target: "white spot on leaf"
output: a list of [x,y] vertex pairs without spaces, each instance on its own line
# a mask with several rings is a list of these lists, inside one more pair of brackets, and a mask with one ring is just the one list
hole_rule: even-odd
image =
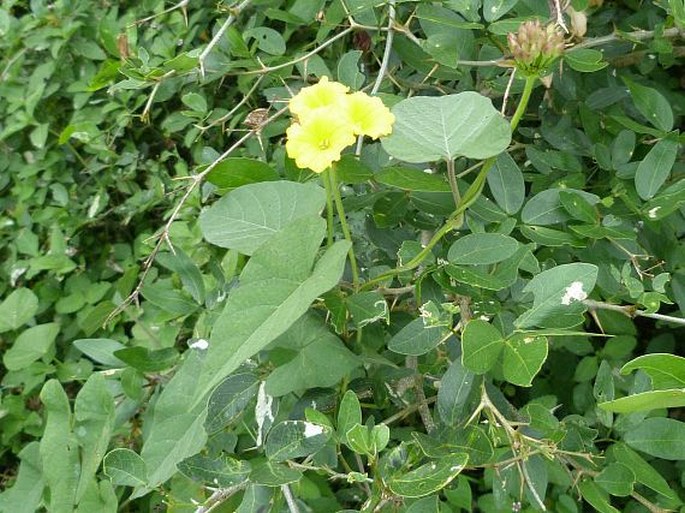
[[262,445],[263,437],[263,429],[267,419],[273,424],[274,418],[272,410],[273,401],[273,397],[269,395],[265,392],[265,382],[261,382],[258,390],[257,399],[257,403],[255,407],[255,415],[257,423],[257,433],[256,446],[258,447]]
[[585,300],[587,298],[587,294],[583,288],[583,283],[579,281],[574,281],[570,286],[566,288],[565,292],[561,300],[561,305],[570,305],[572,302]]
[[317,436],[323,433],[324,431],[323,427],[313,423],[305,422],[304,438],[308,438]]
[[207,340],[203,339],[198,339],[190,344],[189,343],[189,348],[194,349],[202,350],[203,351],[209,348],[209,343]]

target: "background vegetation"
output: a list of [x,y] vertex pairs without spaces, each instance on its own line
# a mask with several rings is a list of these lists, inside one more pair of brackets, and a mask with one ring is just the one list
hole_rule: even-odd
[[[144,0],[138,2],[6,0],[0,6],[0,347],[3,363],[0,400],[0,512],[400,511],[413,513],[474,511],[637,512],[683,511],[685,476],[685,360],[679,356],[685,305],[685,185],[679,128],[683,113],[683,1],[521,0],[245,0],[239,3]],[[362,140],[334,166],[361,276],[354,280],[339,214],[327,218],[333,233],[326,238],[323,177],[297,168],[284,152],[288,98],[323,75],[381,98],[396,114],[395,133],[381,141]],[[531,71],[513,57],[506,37],[531,18],[555,24],[566,42],[564,56]],[[258,228],[248,239],[241,231],[247,225]]]

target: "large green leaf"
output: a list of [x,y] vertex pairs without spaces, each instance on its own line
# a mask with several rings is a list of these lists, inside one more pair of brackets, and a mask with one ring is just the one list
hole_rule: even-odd
[[537,275],[524,287],[524,292],[533,294],[534,298],[533,305],[515,321],[518,328],[527,328],[535,326],[556,328],[571,327],[582,322],[582,314],[586,308],[582,301],[587,297],[594,287],[597,279],[598,267],[592,264],[584,263],[573,263],[556,266]]
[[228,158],[217,164],[207,176],[207,180],[221,189],[233,189],[247,184],[268,181],[274,181],[279,179],[279,175],[272,167],[265,163],[258,160],[240,157]]
[[341,276],[349,244],[345,241],[339,241],[326,251],[314,266],[314,261],[325,233],[325,222],[318,217],[305,217],[294,221],[275,235],[255,253],[243,270],[240,279],[240,286],[233,290],[226,301],[226,306],[214,325],[207,356],[195,402],[199,402],[213,388],[247,359],[254,355],[287,329],[304,314],[314,300],[337,284]]
[[24,288],[20,288],[13,291],[0,305],[0,333],[19,328],[33,317],[38,309],[38,299],[35,294],[28,289]]
[[449,249],[448,255],[448,259],[451,263],[460,265],[469,264],[475,265],[492,264],[505,260],[514,254],[518,248],[518,242],[513,238],[506,235],[495,233],[471,233],[456,240]]
[[378,182],[387,185],[410,191],[433,192],[450,192],[450,186],[443,176],[427,173],[420,169],[404,167],[392,167],[381,170],[372,177]]
[[532,381],[541,368],[547,357],[548,351],[548,342],[546,337],[542,336],[536,336],[532,334],[514,334],[505,341],[503,357],[503,372],[505,379],[509,382],[522,387],[528,387],[532,385]]
[[322,321],[313,314],[303,316],[285,333],[274,342],[276,346],[296,351],[294,358],[286,363],[279,366],[269,375],[266,381],[266,391],[269,395],[278,397],[297,390],[304,390],[320,387],[330,387],[337,383],[353,369],[361,364],[361,360],[344,345],[339,338],[330,332]]
[[501,353],[505,343],[502,335],[496,327],[485,321],[478,319],[473,319],[465,325],[462,335],[462,362],[465,368],[477,374],[482,374],[493,368]]
[[662,389],[685,388],[685,358],[680,356],[666,353],[652,353],[635,358],[624,365],[621,369],[621,374],[626,375],[636,370],[641,370],[647,374],[651,379],[653,389]]
[[511,215],[516,213],[520,210],[525,198],[525,185],[523,175],[518,165],[508,153],[502,152],[498,157],[487,176],[488,185],[494,199],[497,203],[506,213]]
[[455,360],[444,375],[441,381],[441,385],[438,391],[437,404],[437,408],[440,416],[444,423],[449,426],[455,426],[469,418],[471,412],[469,408],[471,402],[475,394],[479,389],[480,378],[463,366],[459,360]]
[[511,132],[509,124],[493,106],[491,100],[477,93],[469,91],[456,94],[433,97],[415,97],[403,100],[396,104],[392,110],[396,118],[392,134],[382,140],[383,147],[392,156],[405,162],[418,163],[435,161],[445,159],[453,159],[459,156],[476,159],[483,159],[499,154],[507,148],[511,139]]
[[42,476],[39,449],[39,443],[34,441],[29,443],[20,451],[19,456],[21,462],[16,478],[12,487],[0,493],[0,511],[7,512],[32,512],[37,511],[42,498],[43,491],[45,484]]
[[409,472],[395,475],[388,481],[388,486],[391,491],[397,495],[404,497],[422,497],[437,492],[446,486],[461,472],[468,462],[468,456],[465,454],[451,454],[438,460],[427,463]]
[[315,453],[325,445],[332,433],[331,428],[305,421],[284,421],[275,425],[269,433],[265,446],[265,452],[270,461],[281,462],[290,459],[306,456]]
[[117,448],[109,452],[105,457],[103,461],[103,471],[111,480],[113,484],[121,486],[144,486],[148,480],[148,471],[144,460],[136,453],[130,449],[122,448]]
[[604,410],[619,413],[630,413],[638,411],[645,411],[663,408],[680,408],[685,407],[685,390],[681,389],[673,390],[659,390],[649,391],[624,397],[610,401],[599,403],[598,406]]
[[5,353],[3,357],[3,362],[8,370],[21,370],[40,358],[50,350],[60,329],[59,324],[53,322],[39,325],[27,329],[18,336],[14,343]]
[[207,414],[204,426],[208,433],[212,434],[223,429],[235,421],[242,413],[248,404],[257,393],[260,381],[254,373],[249,371],[239,372],[229,376],[214,389],[208,401]]
[[651,124],[655,127],[665,132],[672,130],[674,122],[674,118],[670,103],[660,92],[655,89],[641,85],[623,76],[623,80],[627,85],[634,103],[638,110],[647,120]]
[[250,184],[240,187],[220,199],[200,215],[200,228],[206,240],[213,244],[226,248],[237,250],[251,256],[259,246],[294,220],[307,216],[318,215],[323,209],[326,201],[324,190],[315,185],[283,181]]
[[144,495],[167,480],[177,472],[176,465],[184,459],[197,453],[205,444],[207,437],[203,425],[206,413],[203,405],[192,405],[192,399],[196,395],[204,357],[200,350],[193,349],[185,353],[185,359],[174,376],[163,390],[155,404],[151,424],[140,454],[148,470],[148,480],[146,484],[138,486],[131,496],[135,498]]
[[57,379],[51,379],[44,384],[40,397],[47,414],[47,419],[43,436],[40,442],[40,455],[45,482],[50,490],[50,497],[48,510],[53,513],[72,513],[74,508],[80,470],[77,443],[71,430],[72,418],[68,396]]
[[622,442],[611,445],[608,450],[608,453],[619,462],[624,464],[634,472],[636,480],[647,487],[672,501],[679,502],[676,494],[670,487],[668,483],[661,474],[638,454],[623,443]]
[[655,144],[654,146],[639,164],[635,173],[635,186],[638,193],[641,198],[647,200],[652,198],[662,186],[668,177],[674,165],[677,156],[679,143],[675,140],[667,139],[663,139]]
[[624,439],[629,446],[652,456],[669,460],[685,460],[685,423],[669,418],[648,418],[626,433]]
[[106,452],[110,441],[110,436],[114,426],[115,414],[114,400],[101,373],[92,373],[77,395],[74,406],[74,433],[81,450],[81,473],[77,493],[77,503],[83,497],[88,487],[93,481],[100,463]]
[[411,321],[396,334],[392,338],[388,343],[388,349],[398,354],[418,356],[427,353],[437,346],[446,336],[450,332],[446,326],[438,325],[433,326],[429,325],[423,318],[419,317]]

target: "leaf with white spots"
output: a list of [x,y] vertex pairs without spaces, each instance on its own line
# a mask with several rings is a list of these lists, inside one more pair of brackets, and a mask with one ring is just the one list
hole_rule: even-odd
[[527,387],[531,386],[533,378],[537,375],[546,359],[548,354],[548,342],[546,337],[529,334],[515,334],[506,340],[504,345],[502,369],[505,379],[509,382],[518,386]]
[[278,423],[271,429],[265,445],[265,452],[268,459],[274,462],[280,462],[291,459],[307,456],[318,451],[326,445],[332,433],[332,429],[327,426],[319,425],[304,421],[293,421],[289,420]]
[[409,497],[416,498],[426,496],[436,492],[448,485],[463,469],[466,465],[468,461],[468,455],[462,453],[460,454],[453,454],[438,460],[432,461],[406,473],[393,476],[388,482],[388,488],[395,494],[404,497]]
[[524,293],[531,293],[534,298],[532,306],[515,321],[516,327],[521,328],[539,327],[558,328],[569,328],[579,324],[583,321],[582,314],[587,310],[582,300],[588,297],[595,285],[597,279],[598,267],[592,264],[584,263],[572,263],[560,265],[545,271],[535,276],[524,288]]

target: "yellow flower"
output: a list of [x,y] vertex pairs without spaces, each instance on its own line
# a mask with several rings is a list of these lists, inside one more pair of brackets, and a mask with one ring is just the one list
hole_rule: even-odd
[[392,130],[392,126],[395,121],[395,117],[379,98],[370,96],[362,92],[356,92],[345,97],[345,111],[356,135],[365,135],[376,139],[382,136],[389,135]]
[[347,93],[349,88],[341,83],[329,81],[328,77],[323,76],[317,84],[301,89],[299,93],[292,98],[289,103],[289,108],[292,114],[296,115],[301,122],[311,114],[321,109],[333,107],[339,105]]
[[307,168],[317,173],[323,172],[334,162],[339,160],[344,149],[355,142],[352,128],[345,118],[334,108],[313,110],[299,123],[292,124],[287,130],[286,152],[289,157],[295,160],[296,165],[300,168]]

